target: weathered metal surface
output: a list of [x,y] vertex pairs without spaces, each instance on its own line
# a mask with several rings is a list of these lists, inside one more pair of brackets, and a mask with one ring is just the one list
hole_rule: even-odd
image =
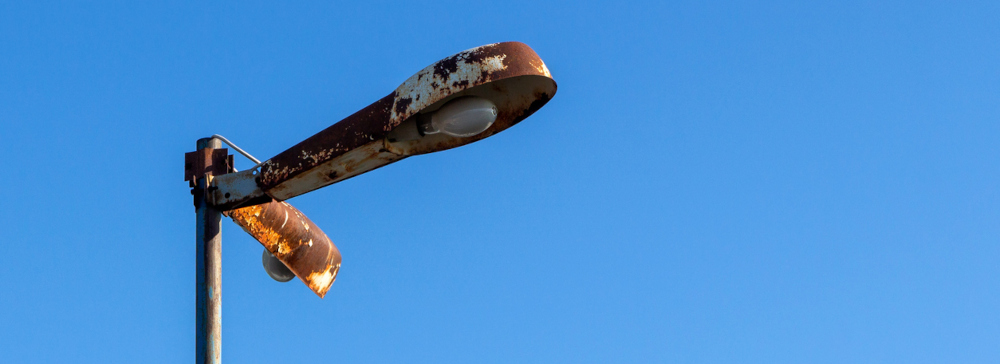
[[[544,63],[530,47],[520,42],[505,42],[478,47],[456,54],[427,67],[408,79],[392,93],[263,163],[256,182],[263,192],[277,200],[284,200],[383,166],[410,156],[453,148],[491,136],[523,120],[544,105],[556,93],[556,85]],[[417,114],[434,111],[450,99],[468,95],[489,98],[498,108],[497,120],[489,129],[478,135],[464,138],[438,134],[406,142],[390,143],[386,138],[390,131],[405,122],[411,122]]]
[[225,212],[233,221],[258,241],[270,252],[281,261],[314,292],[323,298],[335,280],[341,264],[341,256],[339,251],[329,238],[310,220],[298,210],[285,202],[273,201],[267,203],[259,204],[235,209]]
[[407,157],[406,155],[402,155],[391,152],[385,144],[384,139],[379,139],[346,152],[324,163],[315,164],[309,171],[293,176],[284,182],[265,192],[277,199],[288,199],[334,183],[342,181],[389,164]]
[[255,179],[259,169],[251,169],[217,176],[212,179],[212,187],[206,197],[212,205],[221,210],[229,210],[240,206],[257,204],[271,201],[271,198],[264,193],[257,185]]
[[204,149],[200,148],[194,152],[185,153],[185,173],[184,180],[190,182],[190,186],[195,187],[197,178],[202,178],[207,174],[211,174],[218,175],[227,173],[232,170],[233,162],[233,156],[228,155],[228,150],[224,148],[210,149]]
[[[194,176],[195,188],[195,202],[197,215],[196,226],[196,363],[220,363],[221,359],[221,212],[207,203],[205,191],[210,188],[210,180],[212,176],[226,173],[231,170],[232,162],[225,149],[218,149],[221,145],[218,140],[207,138],[198,140],[197,145],[198,151],[185,156],[193,155],[192,163],[186,163],[186,176]],[[194,174],[188,173],[192,168]]]

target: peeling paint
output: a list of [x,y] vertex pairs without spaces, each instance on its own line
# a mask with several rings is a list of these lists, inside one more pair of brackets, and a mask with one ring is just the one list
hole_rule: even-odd
[[[491,81],[490,77],[493,73],[507,69],[503,62],[508,56],[504,54],[485,57],[479,56],[483,51],[484,46],[462,52],[436,64],[429,66],[407,80],[395,90],[396,100],[390,118],[395,121],[399,121],[417,113],[428,105],[427,100],[438,99],[444,96],[464,90],[471,84],[481,84]],[[450,65],[443,71],[442,63]]]

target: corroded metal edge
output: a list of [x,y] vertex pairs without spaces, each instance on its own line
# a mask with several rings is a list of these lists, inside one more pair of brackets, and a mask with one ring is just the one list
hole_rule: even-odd
[[297,209],[285,202],[274,201],[266,203],[229,210],[225,214],[259,242],[272,254],[281,261],[318,296],[323,298],[335,280],[341,264],[341,254],[334,244],[321,229]]

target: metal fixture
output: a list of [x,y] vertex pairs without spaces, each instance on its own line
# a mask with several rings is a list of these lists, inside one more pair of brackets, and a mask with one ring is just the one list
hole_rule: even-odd
[[[546,66],[531,48],[520,42],[504,42],[473,48],[438,61],[412,76],[388,95],[269,159],[261,162],[218,134],[198,141],[198,150],[185,155],[185,179],[191,182],[198,216],[198,345],[197,362],[219,364],[221,347],[220,215],[226,215],[264,246],[263,264],[270,277],[280,281],[296,276],[321,298],[328,292],[341,267],[341,253],[321,229],[285,200],[412,156],[450,149],[480,140],[501,132],[533,114],[553,97],[557,87]],[[258,164],[239,173],[233,168],[232,157],[219,141],[224,142]]]

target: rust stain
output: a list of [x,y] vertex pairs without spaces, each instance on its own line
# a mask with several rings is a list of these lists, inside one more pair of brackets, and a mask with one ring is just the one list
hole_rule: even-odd
[[328,160],[369,143],[374,139],[379,139],[389,132],[382,127],[371,128],[372,121],[382,121],[387,120],[395,98],[395,94],[390,94],[350,116],[268,160],[261,167],[261,172],[258,178],[258,183],[265,192],[283,181],[306,171]]
[[328,237],[316,225],[297,209],[285,202],[272,201],[267,203],[245,207],[227,211],[226,215],[264,246],[267,250],[281,261],[314,292],[323,298],[336,278],[341,262],[340,252]]

